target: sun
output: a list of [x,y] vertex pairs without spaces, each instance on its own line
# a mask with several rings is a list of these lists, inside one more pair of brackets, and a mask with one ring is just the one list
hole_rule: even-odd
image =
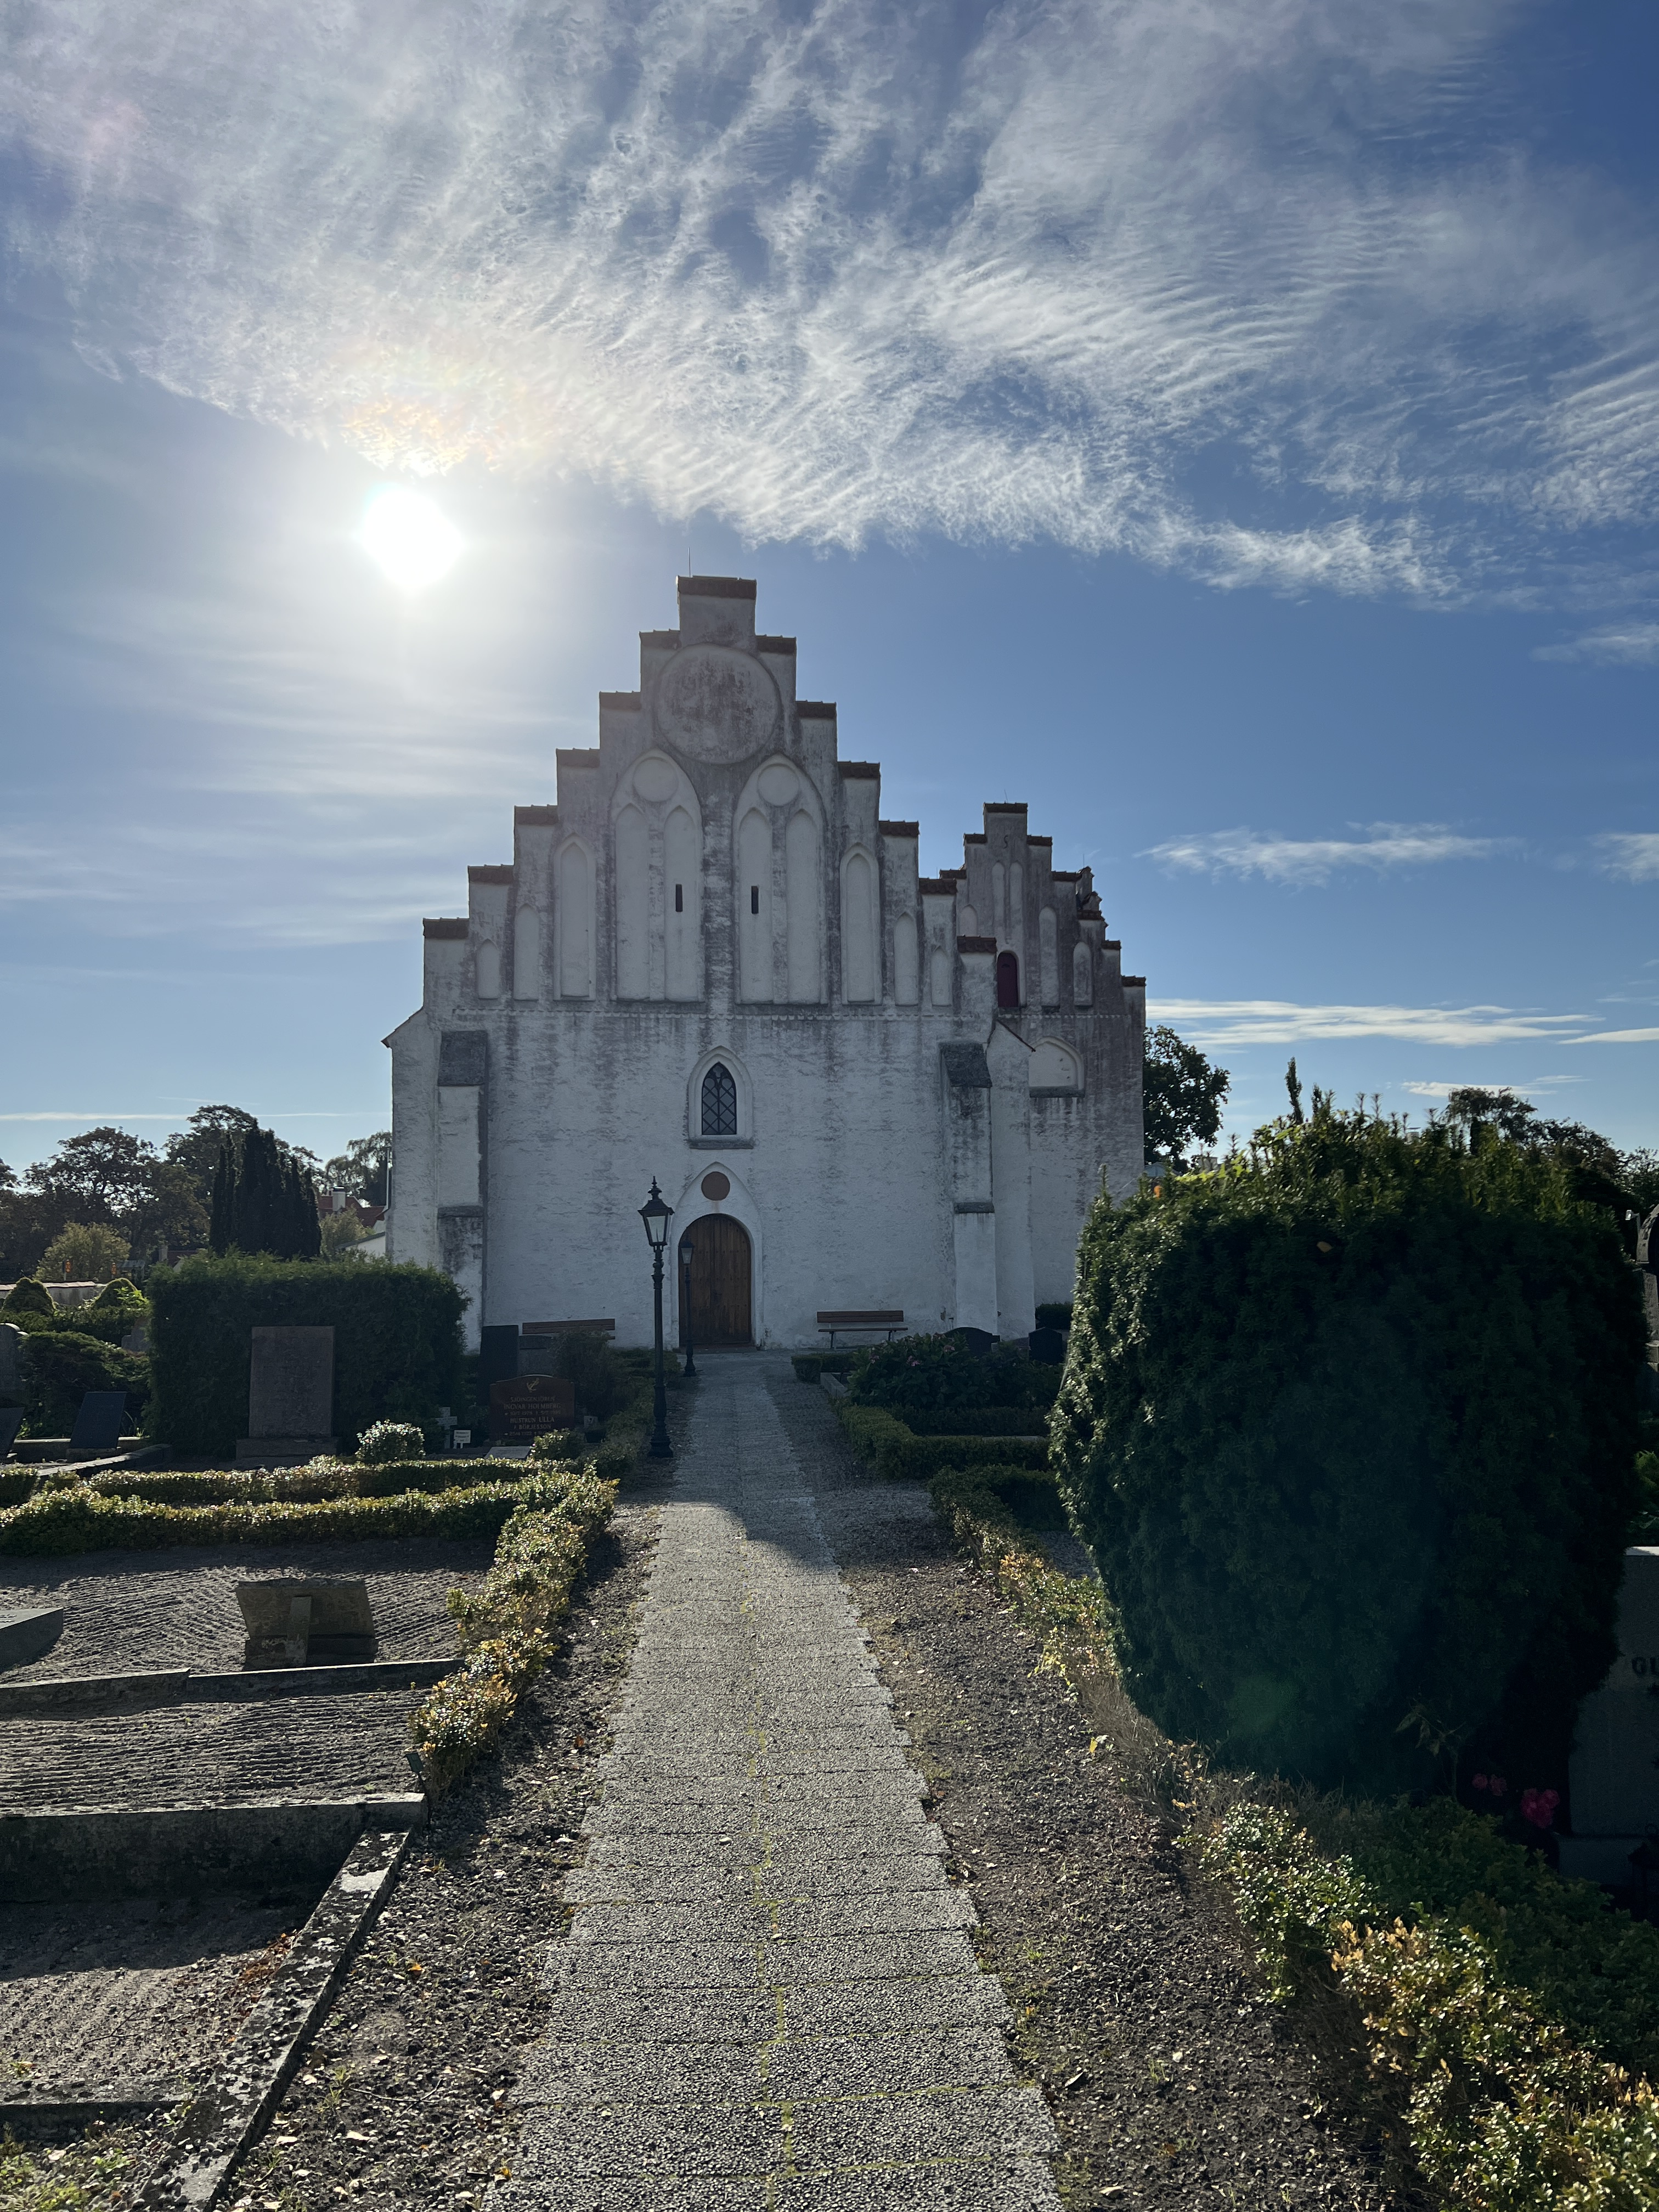
[[405,487],[392,485],[377,489],[369,498],[356,538],[395,586],[408,594],[418,593],[442,579],[464,550],[464,539],[440,507],[429,498]]

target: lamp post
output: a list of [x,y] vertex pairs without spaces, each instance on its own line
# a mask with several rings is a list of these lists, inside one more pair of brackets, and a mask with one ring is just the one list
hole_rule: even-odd
[[696,1376],[694,1359],[690,1310],[690,1272],[695,1244],[688,1233],[681,1238],[678,1249],[681,1268],[681,1312],[684,1340],[685,1360],[684,1373],[689,1377]]
[[655,1373],[653,1431],[648,1455],[657,1457],[672,1456],[672,1446],[667,1432],[662,1302],[664,1255],[672,1210],[662,1198],[654,1176],[649,1199],[640,1211],[653,1255],[655,1334]]

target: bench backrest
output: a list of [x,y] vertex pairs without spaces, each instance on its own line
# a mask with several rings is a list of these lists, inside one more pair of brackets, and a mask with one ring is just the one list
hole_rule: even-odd
[[903,1310],[872,1310],[818,1311],[817,1317],[819,1326],[854,1327],[861,1326],[886,1326],[902,1323],[905,1318]]

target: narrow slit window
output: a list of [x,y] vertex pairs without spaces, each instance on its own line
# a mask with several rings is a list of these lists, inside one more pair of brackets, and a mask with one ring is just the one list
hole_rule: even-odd
[[705,1136],[735,1136],[737,1133],[737,1092],[734,1077],[724,1065],[716,1061],[707,1072],[701,1085],[701,1133]]
[[750,887],[750,910],[751,915],[757,915],[759,912],[759,886],[757,884]]
[[676,884],[674,892],[675,912],[684,912],[684,886],[680,884]]

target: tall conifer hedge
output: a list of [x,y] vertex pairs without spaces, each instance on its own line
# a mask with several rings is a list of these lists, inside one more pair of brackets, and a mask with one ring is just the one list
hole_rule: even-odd
[[1490,1135],[1471,1149],[1443,1128],[1417,1134],[1326,1109],[1212,1175],[1178,1178],[1115,1208],[1103,1198],[1085,1230],[1067,1364],[1051,1428],[1060,1488],[1121,1610],[1123,1668],[1129,1691],[1164,1729],[1259,1768],[1382,1792],[1443,1777],[1456,1755],[1563,1790],[1574,1707],[1611,1663],[1616,1593],[1634,1506],[1638,1390],[1644,1336],[1637,1287],[1609,1215],[1574,1200],[1567,1170]]
[[460,1379],[462,1295],[450,1279],[437,1270],[402,1264],[283,1261],[234,1255],[198,1259],[150,1274],[152,1399],[145,1433],[183,1455],[229,1455],[247,1431],[252,1330],[256,1326],[330,1325],[335,1328],[334,1419],[342,1449],[349,1449],[362,1432],[380,1419],[434,1424],[441,1404],[454,1405]]

